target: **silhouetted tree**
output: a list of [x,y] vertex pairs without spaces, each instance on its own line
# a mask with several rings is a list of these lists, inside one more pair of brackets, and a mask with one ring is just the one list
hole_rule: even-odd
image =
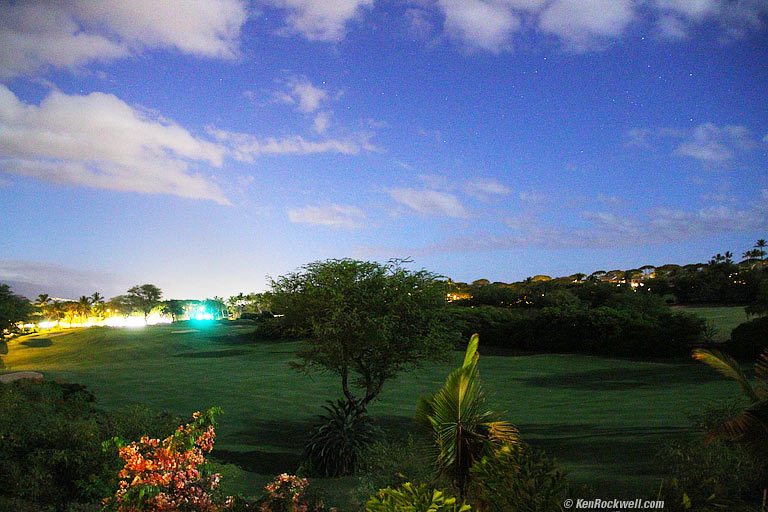
[[162,296],[162,292],[157,286],[150,284],[136,285],[128,290],[127,295],[133,303],[136,308],[144,313],[145,322],[152,310],[160,304],[160,300]]

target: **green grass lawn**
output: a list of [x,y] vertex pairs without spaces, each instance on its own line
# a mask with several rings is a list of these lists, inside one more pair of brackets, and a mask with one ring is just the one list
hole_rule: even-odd
[[730,339],[731,331],[740,324],[748,320],[743,306],[700,307],[681,306],[677,306],[673,309],[695,314],[705,319],[713,324],[717,330],[713,340],[720,342]]
[[[324,401],[341,396],[338,380],[328,375],[304,376],[287,368],[300,342],[253,341],[247,328],[190,322],[135,329],[93,328],[24,337],[9,342],[7,353],[0,354],[0,372],[35,370],[47,376],[84,384],[94,391],[102,407],[111,408],[138,402],[187,417],[194,411],[220,405],[225,414],[220,419],[214,455],[222,464],[224,491],[254,494],[273,474],[296,470],[305,435]],[[686,411],[696,411],[713,399],[739,397],[739,389],[703,365],[685,360],[666,362],[635,361],[576,355],[488,356],[481,356],[480,368],[483,384],[490,393],[492,405],[518,426],[524,439],[556,456],[569,471],[572,482],[591,484],[604,491],[602,497],[640,496],[640,492],[659,485],[653,456],[662,441],[687,434]],[[432,364],[387,383],[379,401],[371,406],[370,412],[391,434],[408,431],[418,396],[441,386],[450,370],[459,365],[462,354],[456,351],[449,362]],[[313,484],[336,495],[329,503],[344,506],[346,490],[354,483],[354,478],[317,480]],[[185,329],[200,329],[189,333],[173,333]]]

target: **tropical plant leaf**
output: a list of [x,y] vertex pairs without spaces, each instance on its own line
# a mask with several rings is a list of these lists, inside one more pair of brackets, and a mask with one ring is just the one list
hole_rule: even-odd
[[717,350],[695,349],[693,352],[693,358],[708,365],[726,377],[736,381],[752,402],[758,402],[760,398],[752,386],[749,380],[735,360],[731,357]]
[[480,382],[477,364],[479,357],[477,353],[479,338],[475,333],[468,344],[462,366],[451,372],[442,388],[428,398],[419,398],[415,418],[417,423],[431,432],[437,450],[436,465],[439,473],[450,476],[459,493],[463,496],[469,476],[469,469],[473,463],[495,448],[504,444],[512,444],[518,442],[517,430],[510,424],[499,419],[497,414],[487,409],[485,394]]
[[755,371],[758,381],[758,383],[755,388],[756,394],[763,400],[768,399],[768,348],[766,348],[755,363]]

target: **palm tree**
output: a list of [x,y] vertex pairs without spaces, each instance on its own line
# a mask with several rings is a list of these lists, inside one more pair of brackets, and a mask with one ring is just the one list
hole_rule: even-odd
[[753,252],[755,258],[759,258],[761,261],[761,265],[765,263],[766,253],[767,255],[766,248],[767,244],[765,239],[759,239],[754,246],[754,250]]
[[48,307],[50,303],[50,296],[47,294],[39,294],[34,304],[41,310],[39,314],[43,319],[47,318],[49,314]]
[[429,398],[421,397],[417,406],[416,421],[431,433],[436,445],[436,463],[439,473],[448,476],[461,498],[465,496],[469,480],[469,470],[474,462],[495,449],[505,445],[516,444],[519,440],[516,429],[508,422],[499,420],[498,414],[485,408],[485,394],[481,387],[477,365],[479,357],[477,352],[479,336],[475,333],[468,344],[463,365],[449,375],[444,386],[437,393],[431,394]]
[[50,312],[57,322],[61,320],[64,315],[64,303],[60,302],[53,302],[50,306]]
[[89,298],[92,305],[92,310],[97,316],[100,321],[106,312],[106,306],[104,302],[104,297],[98,292],[94,292]]
[[82,323],[87,319],[87,316],[91,309],[91,297],[85,296],[81,296],[76,304],[76,310],[79,315]]
[[697,349],[693,351],[693,358],[708,365],[726,377],[737,382],[751,403],[738,416],[717,426],[707,434],[709,440],[719,437],[734,440],[743,445],[754,457],[761,467],[765,481],[763,485],[768,487],[768,347],[755,363],[757,385],[753,386],[735,360],[726,354],[715,350]]
[[67,301],[63,306],[63,311],[65,316],[65,320],[71,325],[74,321],[74,317],[75,317],[78,311],[78,303],[73,301]]

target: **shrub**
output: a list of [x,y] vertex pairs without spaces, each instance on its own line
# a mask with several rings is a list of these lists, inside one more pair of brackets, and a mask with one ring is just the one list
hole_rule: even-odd
[[254,333],[255,338],[263,340],[277,340],[289,337],[288,331],[284,328],[281,318],[273,318],[261,318],[256,321],[256,326]]
[[406,482],[417,484],[429,483],[435,473],[435,468],[425,443],[419,443],[411,434],[404,438],[374,442],[360,454],[358,465],[358,484],[351,494],[351,502],[362,508],[369,497],[379,489],[390,487],[396,487]]
[[308,499],[304,493],[309,484],[308,480],[299,477],[286,474],[277,475],[274,480],[265,486],[266,496],[259,502],[258,509],[253,509],[262,512],[300,512],[321,511],[325,509],[322,501],[316,501]]
[[474,464],[469,473],[473,476],[472,493],[482,505],[480,509],[486,512],[540,512],[563,511],[562,504],[568,490],[565,473],[558,468],[555,460],[548,457],[542,452],[524,444],[519,444],[514,446],[505,446]]
[[740,511],[755,510],[746,502],[758,481],[759,470],[746,454],[742,448],[735,444],[720,440],[705,444],[702,438],[687,442],[669,443],[662,448],[658,455],[661,466],[667,477],[661,484],[658,499],[664,499],[665,509],[673,512],[686,510],[707,511],[718,511],[723,510]]
[[697,434],[692,440],[665,443],[657,454],[657,459],[664,477],[656,499],[664,499],[666,510],[675,511],[692,510],[705,512],[726,510],[739,511],[752,511],[756,509],[748,503],[760,500],[760,463],[736,442],[721,439],[705,442],[705,434],[735,414],[740,408],[736,402],[724,402],[712,405],[699,414],[687,414]]
[[731,333],[731,339],[725,345],[723,350],[733,356],[739,358],[754,360],[761,354],[764,349],[768,348],[768,316],[756,318],[743,323],[736,327]]
[[458,503],[456,498],[448,496],[445,491],[429,489],[425,484],[415,486],[410,483],[406,483],[397,489],[390,488],[382,489],[366,503],[366,512],[467,512],[471,511],[471,507],[463,503]]
[[355,404],[345,400],[338,400],[336,403],[328,401],[328,406],[322,406],[328,413],[320,416],[321,422],[317,425],[305,444],[304,455],[308,462],[310,473],[322,476],[339,476],[353,474],[357,466],[360,455],[375,439],[377,433],[365,411],[359,408]]
[[192,422],[179,428],[175,433],[162,441],[146,437],[126,445],[117,437],[113,441],[119,448],[119,456],[125,463],[118,475],[118,487],[113,496],[104,502],[104,509],[119,512],[138,512],[185,511],[214,512],[221,509],[224,501],[217,492],[220,476],[209,472],[204,455],[211,451],[215,437],[214,428],[214,418],[221,410],[214,408],[204,414],[194,413]]
[[160,431],[166,428],[167,418],[139,408],[105,413],[96,408],[93,394],[80,385],[42,381],[23,380],[0,386],[0,493],[0,497],[16,498],[32,504],[41,511],[50,506],[62,509],[74,503],[95,503],[108,494],[120,464],[114,453],[103,453],[100,442],[114,435],[133,436],[139,430]]
[[471,308],[459,307],[450,309],[455,323],[465,337],[477,331],[487,345],[512,349],[542,352],[565,352],[588,353],[615,356],[634,356],[663,357],[687,354],[700,338],[704,329],[705,321],[693,315],[675,312],[651,301],[643,307],[644,300],[631,307],[616,308],[603,305],[595,307],[579,306],[554,307],[528,311],[513,311],[505,309],[488,307]]

